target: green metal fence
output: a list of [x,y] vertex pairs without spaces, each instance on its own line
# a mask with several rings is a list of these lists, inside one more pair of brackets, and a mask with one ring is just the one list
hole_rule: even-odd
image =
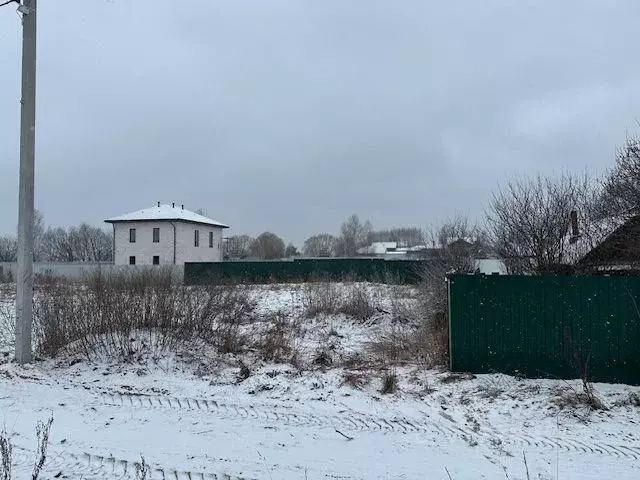
[[360,281],[378,281],[398,283],[415,283],[420,280],[421,273],[425,267],[424,262],[409,260],[392,260],[363,258],[328,259],[297,259],[289,261],[242,261],[207,263],[185,263],[184,277],[185,285],[195,285],[221,281],[237,281],[247,283],[259,283],[304,281],[316,279],[338,280],[349,279]]
[[564,378],[578,378],[580,369],[577,365],[586,365],[589,378],[594,381],[640,385],[640,277],[478,276],[455,276],[450,279],[450,354],[452,370],[479,373],[503,372],[531,377]]

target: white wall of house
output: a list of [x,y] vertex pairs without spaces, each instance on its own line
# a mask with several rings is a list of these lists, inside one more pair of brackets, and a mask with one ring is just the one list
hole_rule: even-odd
[[[223,229],[218,227],[207,225],[182,222],[178,222],[178,247],[177,264],[183,264],[186,262],[213,262],[222,261],[222,233]],[[199,246],[195,247],[195,233],[196,229],[199,233]],[[210,231],[213,235],[213,240],[212,247],[210,247]]]
[[[115,242],[114,261],[115,265],[130,265],[130,257],[135,256],[135,265],[153,265],[153,256],[158,256],[160,265],[172,265],[174,261],[174,225],[176,238],[176,254],[175,265],[182,265],[186,262],[214,262],[221,261],[222,228],[218,227],[181,221],[134,221],[114,223],[114,236]],[[153,242],[153,228],[159,228],[159,242]],[[198,230],[200,239],[199,247],[194,246],[195,230]],[[130,228],[135,228],[135,242],[130,242]],[[209,247],[209,232],[213,232],[213,247]]]

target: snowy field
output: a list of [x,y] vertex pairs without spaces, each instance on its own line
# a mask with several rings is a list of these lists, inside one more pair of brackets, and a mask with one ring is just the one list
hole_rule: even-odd
[[[257,318],[284,314],[301,323],[299,343],[302,359],[300,365],[270,363],[253,356],[222,355],[198,345],[161,356],[143,356],[133,363],[87,360],[76,355],[62,355],[54,360],[40,360],[22,369],[11,362],[11,333],[0,317],[0,353],[0,420],[13,444],[14,479],[30,478],[36,447],[35,423],[53,417],[48,458],[40,478],[93,479],[136,478],[135,464],[143,457],[153,468],[147,479],[452,479],[640,479],[640,387],[595,384],[596,393],[609,409],[597,412],[571,402],[582,389],[578,382],[518,379],[501,375],[454,375],[416,363],[393,367],[399,383],[396,393],[382,394],[383,367],[373,362],[347,368],[349,357],[366,354],[369,341],[392,324],[393,297],[412,303],[418,293],[407,288],[368,285],[377,313],[364,322],[341,314],[305,318],[301,286],[252,287]],[[331,362],[313,362],[317,349],[330,352]],[[0,312],[11,310],[11,294],[6,292]]]

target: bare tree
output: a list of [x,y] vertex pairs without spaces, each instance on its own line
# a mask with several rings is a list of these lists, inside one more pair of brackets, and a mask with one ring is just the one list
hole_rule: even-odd
[[77,228],[70,229],[69,234],[70,240],[76,253],[76,257],[78,261],[109,261],[112,257],[112,241],[110,236],[104,231],[96,227],[83,223]]
[[259,258],[266,260],[283,258],[285,254],[285,245],[283,240],[276,235],[270,232],[264,232],[255,239],[252,246],[252,254]]
[[337,246],[337,252],[338,256],[347,257],[356,256],[358,249],[367,245],[371,242],[372,238],[373,228],[371,222],[367,221],[363,224],[360,220],[358,216],[354,214],[349,217],[341,226],[341,232]]
[[371,237],[372,242],[397,242],[399,246],[410,247],[425,244],[425,235],[422,229],[414,227],[402,227],[400,228],[396,228],[373,231]]
[[604,183],[603,200],[600,205],[605,215],[623,215],[628,216],[633,214],[637,214],[640,206],[640,138],[636,136],[631,136],[626,139],[624,146],[619,149],[616,154],[616,162],[614,167],[609,173]]
[[303,251],[304,255],[311,257],[332,257],[336,256],[337,246],[338,240],[332,235],[325,233],[315,235],[309,238],[304,242]]
[[13,236],[2,236],[0,239],[0,262],[15,262],[17,259],[17,246],[18,248],[17,239]]
[[100,261],[108,261],[113,258],[112,245],[112,239],[110,234],[100,228],[91,226],[83,223],[78,227],[72,227],[67,230],[61,227],[48,229],[43,236],[42,245],[42,258],[47,261],[62,262],[85,261],[91,262]]
[[[570,262],[567,238],[570,233],[572,211],[590,212],[593,207],[587,203],[593,198],[594,185],[587,175],[573,176],[565,173],[558,177],[544,177],[540,175],[529,179],[522,179],[510,182],[492,197],[488,215],[488,231],[495,250],[504,261],[509,273],[557,273]],[[584,213],[583,218],[590,218],[590,213]]]
[[458,214],[444,223],[437,229],[428,234],[432,243],[438,247],[429,258],[434,262],[438,276],[442,277],[447,273],[472,273],[475,269],[475,261],[488,254],[490,250],[489,241],[484,230],[476,224],[472,223],[467,217]]
[[[33,227],[33,261],[42,261],[44,227],[44,218],[41,212],[38,209],[34,210]],[[13,262],[17,261],[17,249],[18,245],[16,236],[6,236],[0,237],[0,261],[7,262]]]
[[299,252],[297,248],[293,243],[289,243],[286,248],[285,251],[285,257],[292,257],[299,256]]
[[42,248],[43,250],[43,238],[45,231],[45,225],[44,216],[41,211],[35,209],[33,219],[33,261],[42,261],[43,257]]
[[248,235],[236,235],[228,238],[225,243],[225,258],[230,259],[246,259],[252,255],[252,246],[255,239]]

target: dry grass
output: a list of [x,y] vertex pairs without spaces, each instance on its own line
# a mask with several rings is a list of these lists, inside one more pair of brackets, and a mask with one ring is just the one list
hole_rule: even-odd
[[264,360],[279,363],[288,363],[297,364],[299,359],[299,353],[295,343],[300,339],[301,334],[301,330],[295,327],[295,323],[288,318],[285,314],[279,312],[274,314],[267,330],[262,336],[261,340],[256,345]]
[[478,385],[477,390],[481,397],[489,400],[493,401],[497,399],[505,392],[506,388],[502,381],[496,378],[490,377],[489,379],[485,379]]
[[353,388],[361,390],[371,382],[369,376],[364,373],[358,372],[348,371],[344,371],[342,378],[342,385],[347,385]]
[[37,447],[36,458],[32,475],[32,480],[37,480],[46,461],[51,427],[54,419],[52,417],[46,422],[39,421],[36,428],[37,440]]
[[302,300],[306,317],[311,318],[321,314],[330,315],[341,313],[359,320],[367,320],[373,316],[376,312],[371,296],[365,285],[357,283],[351,283],[345,296],[343,294],[337,284],[326,283],[309,283],[305,285],[302,291]]
[[577,410],[578,409],[585,408],[590,411],[599,410],[606,410],[607,408],[601,400],[597,396],[578,391],[572,387],[568,387],[558,393],[551,399],[552,403],[562,410],[567,409]]
[[147,480],[151,478],[151,468],[149,464],[147,464],[145,458],[141,456],[141,462],[135,464],[135,470],[136,480]]
[[368,345],[368,350],[375,359],[389,364],[420,363],[430,368],[447,364],[448,336],[446,331],[436,329],[430,322],[416,328],[411,326],[403,325],[394,325],[390,329],[379,331]]
[[368,353],[372,355],[375,360],[390,364],[419,363],[427,367],[443,366],[448,364],[448,351],[449,347],[448,326],[446,319],[446,313],[440,310],[442,298],[435,298],[442,294],[442,286],[434,287],[434,279],[430,278],[412,292],[417,292],[416,298],[407,298],[407,290],[397,285],[392,288],[390,296],[392,321],[390,326],[377,332],[369,344]]
[[341,313],[361,321],[367,320],[373,316],[376,312],[370,295],[366,287],[360,284],[352,284],[346,298],[341,303],[338,310]]
[[[37,447],[35,460],[31,478],[33,480],[38,480],[47,458],[47,453],[51,427],[53,422],[53,418],[49,418],[46,422],[39,421],[36,428],[37,442]],[[0,480],[12,480],[12,461],[13,447],[9,435],[3,430],[0,434]]]
[[240,325],[251,318],[253,307],[244,290],[231,286],[211,286],[204,288],[187,287],[175,284],[169,271],[159,270],[155,272],[134,271],[108,275],[98,273],[79,282],[60,280],[48,280],[37,285],[34,301],[34,337],[37,349],[42,353],[52,357],[63,351],[93,357],[119,358],[123,361],[130,361],[147,352],[156,354],[175,349],[178,345],[199,340],[217,347],[223,352],[237,351],[242,348],[244,339],[240,333]]
[[309,319],[321,314],[331,315],[337,313],[340,305],[341,296],[338,288],[335,284],[326,282],[318,283],[313,282],[305,284],[302,290],[302,298],[305,314]]
[[12,480],[12,456],[13,448],[10,437],[8,436],[7,432],[3,430],[0,434],[0,480]]
[[11,299],[4,297],[0,294],[0,345],[12,345],[15,337],[15,314],[14,299]]
[[634,392],[631,392],[624,398],[613,403],[614,407],[640,407],[640,395]]
[[391,394],[396,393],[398,386],[398,378],[395,372],[391,371],[392,372],[385,372],[382,377],[382,387],[380,391],[383,394]]

